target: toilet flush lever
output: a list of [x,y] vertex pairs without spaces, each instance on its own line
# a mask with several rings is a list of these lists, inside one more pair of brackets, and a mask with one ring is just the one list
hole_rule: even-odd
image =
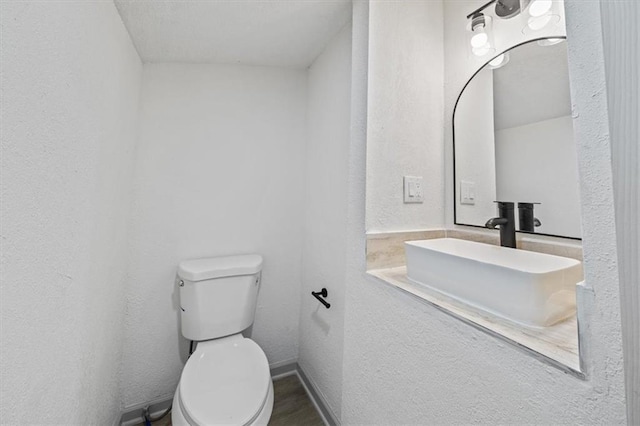
[[323,289],[319,292],[311,292],[312,295],[319,301],[328,309],[329,309],[331,305],[326,300],[322,299],[328,297],[328,292],[326,288],[321,288]]
[[184,287],[184,282],[185,281],[181,280],[179,282],[179,287]]

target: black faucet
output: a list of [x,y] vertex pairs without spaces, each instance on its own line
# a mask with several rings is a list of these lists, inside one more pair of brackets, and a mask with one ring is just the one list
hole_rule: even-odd
[[486,223],[485,226],[490,229],[495,229],[498,225],[500,228],[500,245],[504,247],[516,248],[515,224],[514,209],[514,202],[495,201],[498,205],[498,211],[499,217],[489,219]]
[[518,202],[519,231],[535,233],[535,227],[541,226],[541,222],[534,216],[534,205],[541,203]]

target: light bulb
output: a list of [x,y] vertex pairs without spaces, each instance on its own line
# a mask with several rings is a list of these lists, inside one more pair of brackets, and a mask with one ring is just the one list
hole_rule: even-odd
[[474,48],[480,48],[487,44],[488,40],[488,35],[484,32],[479,32],[471,37],[471,46]]
[[473,48],[472,51],[474,55],[479,56],[484,56],[493,50],[490,44],[488,43],[483,46],[477,48]]
[[533,17],[538,17],[543,15],[551,9],[552,5],[552,0],[534,0],[531,4],[529,8],[529,14]]

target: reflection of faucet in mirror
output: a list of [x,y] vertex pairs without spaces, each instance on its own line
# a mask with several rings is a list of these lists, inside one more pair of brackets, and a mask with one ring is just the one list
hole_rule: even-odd
[[541,226],[541,223],[539,219],[535,218],[534,213],[534,205],[539,203],[518,202],[519,231],[526,232],[535,232],[535,227]]
[[491,218],[486,222],[485,226],[490,229],[495,229],[498,225],[500,229],[500,245],[504,247],[516,248],[515,226],[514,207],[514,202],[495,201],[498,205],[498,213],[499,217]]

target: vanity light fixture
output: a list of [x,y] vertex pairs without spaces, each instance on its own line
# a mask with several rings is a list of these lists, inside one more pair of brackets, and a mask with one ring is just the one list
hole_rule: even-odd
[[478,12],[472,19],[471,25],[471,29],[472,35],[471,34],[470,44],[472,49],[475,54],[483,49],[488,46],[489,42],[489,37],[486,30],[487,20],[484,14]]
[[[476,37],[472,37],[472,52],[477,56],[484,56],[492,50],[483,43],[480,42],[486,40],[480,33],[484,31],[490,37],[489,31],[481,20],[492,19],[484,13],[484,10],[495,4],[495,16],[499,18],[506,19],[521,15],[525,23],[522,33],[527,34],[541,30],[550,25],[558,24],[561,20],[561,14],[560,9],[564,0],[491,0],[467,15],[467,19],[471,21],[467,27]],[[481,43],[483,47],[478,47]]]
[[559,9],[561,1],[557,0],[520,0],[520,5],[526,24],[522,32],[525,34],[541,30],[549,25],[554,25],[560,22],[560,16]]
[[525,8],[531,0],[491,0],[472,12],[468,16],[467,14],[467,19],[471,19],[482,12],[490,6],[495,4],[494,12],[497,17],[504,19],[508,19],[518,15],[523,7],[522,4],[525,3],[524,6]]
[[511,18],[519,14],[521,9],[521,0],[492,0],[467,15],[468,22],[467,29],[470,35],[469,41],[473,55],[477,57],[484,57],[491,53],[495,52],[491,28],[492,18],[486,15],[483,11],[495,3],[495,15],[500,18],[505,19]]
[[495,51],[493,47],[493,39],[491,31],[491,17],[487,16],[480,12],[477,12],[472,18],[468,26],[470,37],[469,41],[473,55],[480,57],[485,56]]
[[486,26],[486,20],[484,15],[480,13],[473,19],[471,29],[473,34],[470,41],[472,48],[481,48],[488,43],[488,35],[485,30]]

